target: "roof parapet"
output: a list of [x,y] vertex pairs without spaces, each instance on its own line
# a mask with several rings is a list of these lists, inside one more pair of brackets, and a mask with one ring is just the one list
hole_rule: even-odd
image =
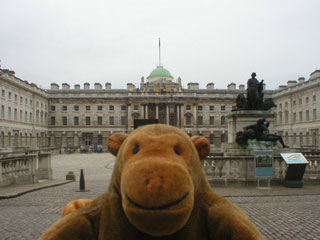
[[193,83],[191,82],[187,84],[189,90],[190,89],[195,90],[199,89],[199,83]]
[[111,85],[112,87],[111,83],[107,82],[106,84],[105,82],[105,89],[107,90],[111,90]]
[[85,90],[90,89],[90,85],[87,81],[85,84],[84,82],[84,89],[87,89]]
[[228,84],[227,87],[228,90],[235,90],[236,88],[236,84],[232,82],[233,83]]
[[206,86],[207,90],[214,90],[214,84],[212,81],[210,84],[209,82]]
[[51,84],[51,89],[54,90],[58,90],[59,89],[59,85],[55,83],[51,83],[50,86]]
[[102,85],[99,83],[95,83],[94,85],[94,89],[102,89]]
[[288,82],[287,80],[287,85],[289,86],[293,86],[297,84],[297,81],[293,80],[289,80]]
[[62,90],[69,90],[70,89],[70,85],[67,83],[62,83]]

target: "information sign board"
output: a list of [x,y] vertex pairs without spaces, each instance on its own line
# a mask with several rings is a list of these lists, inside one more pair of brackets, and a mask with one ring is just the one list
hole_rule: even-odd
[[280,153],[281,156],[286,163],[286,164],[290,165],[288,164],[307,164],[308,162],[305,157],[304,157],[302,153]]
[[255,177],[260,178],[268,178],[273,176],[273,151],[267,150],[261,151],[263,150],[259,150],[254,152],[255,168]]

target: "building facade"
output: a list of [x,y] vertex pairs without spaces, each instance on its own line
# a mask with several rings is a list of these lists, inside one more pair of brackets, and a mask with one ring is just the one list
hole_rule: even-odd
[[[187,88],[183,88],[180,77],[175,80],[165,68],[159,66],[145,79],[142,76],[140,86],[128,83],[126,89],[112,89],[111,83],[107,83],[103,86],[96,82],[92,88],[88,82],[81,87],[78,83],[72,89],[68,83],[63,83],[61,87],[53,82],[50,89],[45,90],[38,88],[35,84],[24,81],[16,77],[13,71],[1,69],[0,76],[1,105],[0,114],[0,151],[5,151],[12,148],[27,147],[34,148],[44,146],[49,146],[61,149],[69,148],[80,149],[89,149],[96,145],[101,146],[105,150],[107,138],[114,132],[132,132],[134,119],[158,119],[159,123],[169,124],[180,128],[191,135],[199,134],[207,137],[210,141],[213,151],[220,151],[222,143],[227,141],[228,130],[226,117],[236,105],[235,99],[239,93],[246,93],[245,86],[241,85],[237,88],[235,83],[229,84],[226,89],[214,89],[214,83],[208,83],[205,89],[199,89],[199,83],[188,83]],[[319,141],[320,116],[317,110],[320,106],[320,70],[315,70],[308,80],[301,78],[296,81],[288,81],[287,85],[281,86],[276,90],[264,90],[265,98],[272,97],[278,106],[273,110],[276,116],[275,131],[283,136],[289,146],[318,146]]]

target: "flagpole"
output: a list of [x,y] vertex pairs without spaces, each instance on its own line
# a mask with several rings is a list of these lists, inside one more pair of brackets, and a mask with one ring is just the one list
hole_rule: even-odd
[[160,44],[160,37],[159,39],[159,66],[161,66],[161,57]]

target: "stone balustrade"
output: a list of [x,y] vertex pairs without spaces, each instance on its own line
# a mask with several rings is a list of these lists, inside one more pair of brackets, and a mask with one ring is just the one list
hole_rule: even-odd
[[27,183],[33,183],[37,180],[35,178],[36,164],[37,156],[35,155],[20,155],[22,156],[17,156],[5,157],[0,159],[0,186],[4,186],[12,184]]
[[40,151],[36,151],[32,151],[18,152],[4,152],[0,153],[0,187],[8,186],[12,184],[35,183],[39,180],[48,179],[52,179],[51,158],[51,152],[44,150]]
[[[254,158],[249,156],[243,157],[242,156],[238,157],[209,156],[208,156],[207,158],[203,160],[203,169],[207,176],[209,181],[216,184],[228,185],[231,184],[254,184],[256,181],[254,173]],[[305,156],[309,163],[306,168],[304,176],[304,182],[309,183],[320,183],[320,155],[311,155],[309,156]],[[280,156],[275,156],[273,159],[274,163],[274,167],[273,176],[272,180],[273,184],[281,184],[285,177],[287,169],[287,166]]]

